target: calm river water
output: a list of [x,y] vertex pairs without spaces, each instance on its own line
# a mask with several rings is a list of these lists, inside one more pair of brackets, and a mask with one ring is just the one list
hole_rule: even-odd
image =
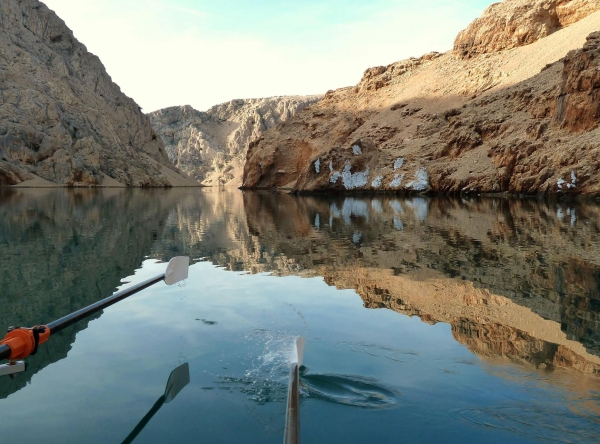
[[189,363],[190,381],[172,401],[162,405],[133,441],[141,443],[281,443],[283,434],[289,357],[295,336],[306,337],[301,402],[301,437],[303,443],[458,443],[599,442],[600,432],[600,206],[525,200],[365,196],[308,197],[211,189],[129,190],[0,190],[0,328],[48,322],[105,297],[118,289],[163,272],[171,256],[191,256],[190,278],[174,287],[158,284],[54,336],[30,359],[28,372],[0,379],[0,441],[26,443],[122,443],[157,403],[174,368]]

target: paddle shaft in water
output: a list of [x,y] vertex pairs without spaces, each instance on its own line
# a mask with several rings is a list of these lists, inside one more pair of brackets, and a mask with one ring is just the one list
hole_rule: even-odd
[[299,444],[299,439],[300,428],[299,419],[299,407],[300,389],[299,391],[300,377],[299,370],[303,360],[305,339],[300,336],[295,339],[294,351],[290,368],[290,377],[289,381],[286,414],[286,420],[284,436],[284,444]]
[[293,363],[290,368],[290,378],[288,390],[288,394],[286,420],[284,439],[284,444],[299,444],[299,395],[300,397],[299,388],[299,363]]

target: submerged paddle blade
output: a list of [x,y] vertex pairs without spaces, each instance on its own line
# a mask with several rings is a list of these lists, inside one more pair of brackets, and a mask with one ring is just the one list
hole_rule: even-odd
[[304,351],[305,341],[304,337],[300,336],[296,338],[296,342],[295,346],[296,350],[296,363],[297,361],[299,367],[302,365],[303,361],[303,355]]
[[185,256],[179,256],[171,259],[169,262],[167,269],[165,273],[165,281],[167,285],[172,285],[177,283],[187,278],[188,277],[189,261],[189,257]]
[[173,400],[182,389],[190,382],[189,367],[189,363],[185,363],[173,370],[170,375],[166,386],[164,395],[165,401],[163,402],[168,403]]

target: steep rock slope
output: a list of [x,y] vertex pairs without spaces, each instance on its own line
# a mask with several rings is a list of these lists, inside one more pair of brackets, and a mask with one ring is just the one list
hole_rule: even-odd
[[42,3],[36,0],[3,0],[0,4],[0,185],[12,185],[34,179],[35,184],[76,186],[87,185],[167,186],[192,182],[176,171],[166,155],[163,144],[153,131],[147,118],[133,100],[124,95],[106,72],[100,60],[77,41],[65,23]]
[[495,3],[486,9],[481,18],[477,19],[466,29],[457,36],[454,47],[456,54],[462,57],[470,57],[482,54],[513,48],[532,43],[560,29],[576,22],[596,11],[600,10],[600,2],[593,0],[506,0],[499,3]]
[[258,138],[266,131],[285,121],[306,107],[320,100],[323,96],[298,96],[294,97],[276,97],[257,99],[234,100],[213,107],[205,112],[200,112],[189,106],[170,107],[149,114],[152,125],[161,137],[166,146],[166,150],[170,159],[181,169],[205,185],[240,185],[246,153],[249,143]]
[[452,53],[435,53],[367,70],[358,86],[328,92],[323,100],[284,123],[277,131],[269,131],[250,145],[244,175],[244,188],[281,188],[301,191],[344,190],[376,190],[409,191],[549,193],[600,193],[600,177],[595,173],[600,167],[600,122],[597,75],[600,64],[600,40],[596,30],[600,29],[600,15],[598,11],[529,45],[463,59]]

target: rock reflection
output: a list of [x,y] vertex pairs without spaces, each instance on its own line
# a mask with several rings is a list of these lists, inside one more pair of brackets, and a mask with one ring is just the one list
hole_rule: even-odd
[[[377,196],[373,197],[317,196],[302,197],[285,194],[210,190],[46,190],[0,190],[0,328],[46,322],[107,296],[148,257],[165,260],[182,253],[235,271],[270,272],[276,275],[323,276],[328,284],[356,290],[368,308],[386,308],[433,323],[450,323],[454,337],[485,360],[500,357],[542,369],[563,368],[600,376],[600,206],[589,204],[494,198],[478,199]],[[88,324],[85,320],[46,344],[30,361],[28,376],[0,382],[0,397],[4,397],[24,386],[31,375],[48,364],[65,357],[78,332]]]
[[[162,192],[159,199],[155,190],[150,192],[119,189],[81,189],[77,190],[49,189],[0,189],[0,304],[0,332],[12,325],[30,326],[51,321],[110,295],[126,276],[131,276],[149,253],[158,233],[163,233],[165,222],[179,197],[176,193]],[[77,333],[86,327],[92,317],[81,321],[56,335],[33,356],[28,359],[28,371],[12,379],[3,377],[0,381],[0,399],[5,397],[25,386],[30,378],[42,368],[67,356]]]
[[[600,374],[600,265],[600,247],[597,240],[599,207],[594,205],[537,202],[532,200],[431,198],[417,197],[405,199],[384,196],[373,198],[341,197],[327,198],[245,193],[244,206],[250,231],[264,249],[297,262],[304,273],[322,275],[330,285],[357,290],[368,308],[385,307],[411,315],[417,315],[427,322],[446,322],[452,325],[455,338],[480,355],[504,356],[519,362],[528,362],[539,368],[570,367],[586,373]],[[462,301],[451,295],[446,301],[434,295],[447,286],[458,288]],[[310,225],[317,213],[320,221],[330,221],[318,228]],[[563,214],[578,214],[575,224],[561,216],[560,207]],[[419,285],[412,294],[403,290],[410,285]]]

